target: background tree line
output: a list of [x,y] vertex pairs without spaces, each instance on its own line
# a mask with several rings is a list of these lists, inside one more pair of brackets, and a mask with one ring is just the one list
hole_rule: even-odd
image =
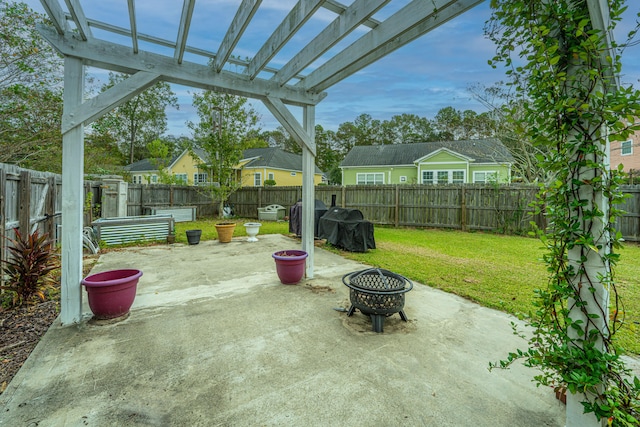
[[[24,3],[0,0],[0,161],[38,170],[61,172],[61,145],[60,120],[62,113],[62,59],[39,35],[35,29],[37,23],[46,21],[46,17],[31,10]],[[317,165],[333,183],[341,183],[339,165],[346,154],[356,145],[393,144],[498,137],[510,148],[517,161],[514,170],[526,183],[544,179],[543,172],[536,168],[536,149],[522,139],[522,123],[506,120],[506,111],[518,111],[517,103],[500,83],[490,88],[474,87],[469,90],[485,105],[489,112],[478,113],[471,110],[460,111],[451,106],[443,108],[431,119],[415,114],[398,114],[387,120],[379,120],[366,113],[361,114],[352,121],[341,123],[336,131],[325,129],[321,124],[316,125]],[[176,95],[167,83],[160,82],[101,118],[86,129],[85,148],[85,172],[97,174],[122,173],[122,166],[151,157],[159,168],[167,165],[171,158],[192,147],[207,147],[207,135],[215,135],[219,126],[208,111],[206,101],[219,100],[221,95],[200,91],[193,96],[200,122],[187,124],[194,134],[188,137],[167,135],[167,108],[178,108]],[[300,148],[282,126],[272,130],[261,130],[258,120],[243,120],[248,115],[252,116],[256,113],[246,99],[227,100],[225,104],[239,107],[224,112],[226,122],[243,124],[225,130],[225,141],[238,141],[235,151],[253,147],[278,147],[293,153],[300,153]],[[127,77],[111,72],[107,82],[98,88],[90,78],[86,85],[88,98],[111,87]],[[223,151],[231,158],[238,156],[225,147]],[[217,148],[208,146],[213,155]]]

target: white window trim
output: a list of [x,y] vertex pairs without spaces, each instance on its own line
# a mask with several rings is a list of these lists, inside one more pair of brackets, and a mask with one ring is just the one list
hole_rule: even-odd
[[186,173],[175,173],[173,174],[176,181],[180,181],[181,182],[185,185],[188,185],[188,174]]
[[[633,142],[632,140],[628,140],[626,141],[622,141],[621,144],[621,148],[620,153],[621,151],[621,156],[628,156],[633,154]],[[625,148],[625,144],[627,144],[629,145],[628,150],[629,148],[629,152],[627,153],[624,152]]]
[[[490,171],[489,170],[487,171],[474,171],[473,174],[473,183],[481,183],[483,184],[497,182],[499,177],[498,172],[494,170]],[[484,180],[480,181],[476,178],[477,173],[478,174],[484,174],[485,176]],[[487,175],[489,174],[493,174],[495,178],[492,182],[487,180]]]
[[[384,185],[385,181],[384,172],[365,172],[361,173],[356,173],[356,185]],[[367,177],[369,175],[374,175],[374,177],[373,182],[368,182]],[[382,182],[378,183],[376,177],[379,177],[378,176],[382,177]],[[363,182],[363,183],[359,182],[361,181],[360,177],[364,177]]]
[[261,172],[254,172],[253,181],[254,187],[257,187],[262,186],[262,176]]
[[[422,169],[420,175],[420,182],[423,184],[439,184],[438,174],[445,172],[447,173],[447,184],[453,184],[453,172],[461,172],[463,175],[462,182],[456,182],[456,184],[462,183],[466,183],[467,179],[467,171],[464,169]],[[424,175],[426,173],[431,173],[433,174],[431,182],[425,180]]]

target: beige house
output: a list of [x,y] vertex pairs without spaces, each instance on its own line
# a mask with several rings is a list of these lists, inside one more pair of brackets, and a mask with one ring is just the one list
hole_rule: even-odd
[[[275,182],[275,186],[302,186],[302,156],[284,151],[278,148],[269,147],[249,149],[243,152],[243,158],[236,167],[236,178],[241,182],[243,187],[264,186],[266,181]],[[158,165],[150,159],[144,159],[124,167],[131,174],[131,182],[135,184],[156,184],[162,182],[161,175],[173,176],[176,181],[185,185],[202,185],[208,183],[211,178],[206,169],[199,166],[206,163],[206,153],[199,149],[194,149],[192,154],[189,150],[184,150],[181,154],[172,159],[162,173],[158,169]],[[315,186],[323,182],[323,173],[316,167],[314,178]]]
[[628,140],[622,141],[612,141],[610,145],[610,162],[612,170],[616,168],[621,164],[624,166],[624,171],[633,174],[634,177],[640,174],[640,132],[633,133]]

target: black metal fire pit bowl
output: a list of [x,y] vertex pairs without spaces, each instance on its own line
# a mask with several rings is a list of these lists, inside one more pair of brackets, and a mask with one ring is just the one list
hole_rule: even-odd
[[346,274],[342,279],[343,283],[350,288],[350,298],[351,306],[347,313],[350,317],[357,308],[365,315],[369,315],[372,321],[372,329],[376,332],[383,332],[383,326],[384,318],[398,312],[403,322],[408,320],[403,310],[405,299],[405,294],[413,288],[413,283],[408,279],[400,275],[384,269],[371,268]]

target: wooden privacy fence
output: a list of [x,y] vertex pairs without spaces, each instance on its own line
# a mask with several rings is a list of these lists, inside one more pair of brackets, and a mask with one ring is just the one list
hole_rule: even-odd
[[[6,164],[0,163],[0,222],[3,226],[0,230],[0,261],[5,260],[7,256],[8,239],[15,238],[15,229],[19,230],[22,235],[27,235],[37,230],[41,235],[45,233],[57,244],[60,239],[58,231],[61,224],[61,209],[62,205],[61,192],[61,176],[56,174],[29,170]],[[95,194],[88,204],[97,204],[100,183],[87,182],[85,186],[85,195]],[[85,216],[85,223],[91,223],[91,209],[88,209]]]
[[[529,230],[531,220],[544,227],[544,218],[540,215],[534,215],[530,202],[535,199],[538,187],[528,186],[466,186],[448,185],[443,186],[419,185],[378,185],[374,186],[316,186],[316,197],[329,207],[335,197],[337,206],[361,210],[366,219],[376,224],[403,226],[450,228],[465,230],[491,230],[509,233],[521,233]],[[279,204],[288,208],[301,198],[301,187],[266,187],[264,188],[244,188],[232,195],[230,201],[234,208],[236,215],[253,218],[257,216],[257,208],[272,204]]]
[[[330,206],[334,197],[337,206],[361,210],[365,218],[373,223],[385,225],[460,229],[466,231],[477,230],[494,231],[512,234],[521,234],[532,230],[531,221],[541,228],[546,227],[546,220],[543,214],[536,214],[531,204],[536,198],[538,187],[533,185],[466,185],[397,185],[355,186],[316,186],[316,198]],[[300,187],[260,187],[256,188],[243,188],[230,197],[236,216],[257,218],[257,208],[276,203],[287,208],[300,200],[302,192]],[[627,200],[617,208],[624,210],[625,214],[617,219],[616,227],[628,241],[640,241],[640,186],[622,186],[623,192],[627,194]]]

